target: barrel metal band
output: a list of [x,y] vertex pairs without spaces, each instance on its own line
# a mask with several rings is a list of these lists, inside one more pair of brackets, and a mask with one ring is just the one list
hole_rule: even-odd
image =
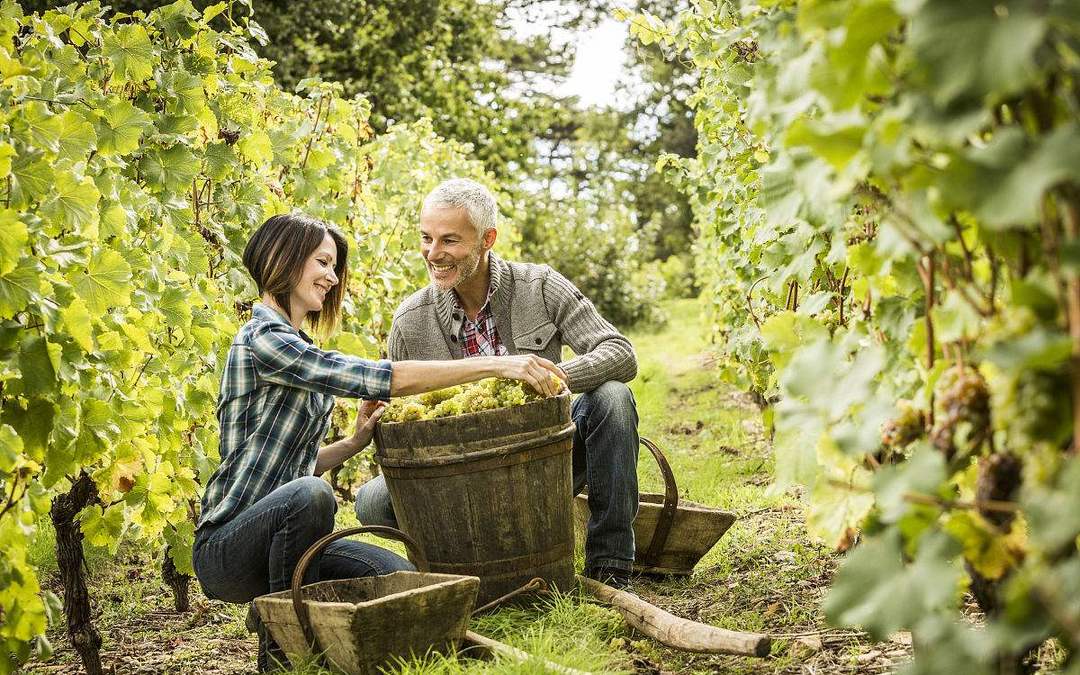
[[[571,424],[555,433],[515,444],[488,449],[482,451],[454,456],[431,458],[419,460],[377,456],[377,460],[387,477],[404,479],[437,477],[448,475],[458,475],[487,470],[495,467],[510,466],[541,459],[562,453],[569,452],[571,448],[565,447],[563,442],[572,439],[576,427]],[[527,452],[536,448],[537,452]]]
[[470,561],[452,562],[444,562],[433,560],[428,561],[431,571],[437,573],[462,574],[464,570],[469,574],[484,578],[509,573],[519,573],[570,558],[573,554],[574,543],[572,539],[544,551],[536,552],[520,556],[487,561],[474,562]]

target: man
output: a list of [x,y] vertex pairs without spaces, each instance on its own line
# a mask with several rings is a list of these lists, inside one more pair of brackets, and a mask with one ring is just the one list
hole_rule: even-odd
[[[636,470],[638,442],[636,405],[626,382],[636,377],[637,365],[633,347],[568,280],[547,265],[506,262],[490,251],[497,240],[497,205],[491,192],[475,181],[454,178],[439,185],[425,199],[420,217],[421,250],[432,283],[405,300],[395,313],[389,340],[390,360],[426,360],[514,354],[536,354],[559,364],[560,375],[571,392],[582,394],[572,403],[572,417],[577,427],[573,442],[574,493],[588,485],[591,516],[587,529],[585,575],[617,587],[627,587],[635,551],[632,523],[637,511],[638,493]],[[356,504],[358,519],[365,524],[396,525],[388,491],[382,475],[359,488]],[[568,344],[577,356],[560,364],[563,344]]]

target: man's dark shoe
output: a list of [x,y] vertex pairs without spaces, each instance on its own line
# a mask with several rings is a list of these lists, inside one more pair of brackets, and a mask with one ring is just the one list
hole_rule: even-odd
[[611,567],[601,567],[587,570],[586,569],[584,576],[598,581],[618,590],[633,592],[630,571]]

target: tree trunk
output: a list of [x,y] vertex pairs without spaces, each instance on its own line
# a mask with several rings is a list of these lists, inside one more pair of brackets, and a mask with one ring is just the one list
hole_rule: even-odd
[[174,607],[177,612],[190,612],[189,588],[191,577],[178,571],[171,556],[171,547],[166,547],[161,568],[161,578],[171,590],[174,598]]
[[56,534],[56,548],[57,562],[64,591],[63,603],[71,642],[81,659],[88,675],[101,675],[102,669],[99,651],[102,638],[93,626],[89,596],[84,574],[85,562],[82,546],[83,536],[75,517],[86,506],[95,502],[98,497],[96,486],[88,474],[82,473],[73,483],[68,493],[54,497],[50,513]]

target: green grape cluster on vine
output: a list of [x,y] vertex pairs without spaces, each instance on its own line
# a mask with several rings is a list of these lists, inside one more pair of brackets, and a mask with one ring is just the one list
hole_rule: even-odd
[[[502,378],[488,378],[475,382],[446,388],[418,395],[396,399],[390,403],[380,419],[380,423],[395,423],[442,418],[489,410],[514,407],[542,399],[543,396],[521,381]],[[559,379],[552,375],[553,380]]]

